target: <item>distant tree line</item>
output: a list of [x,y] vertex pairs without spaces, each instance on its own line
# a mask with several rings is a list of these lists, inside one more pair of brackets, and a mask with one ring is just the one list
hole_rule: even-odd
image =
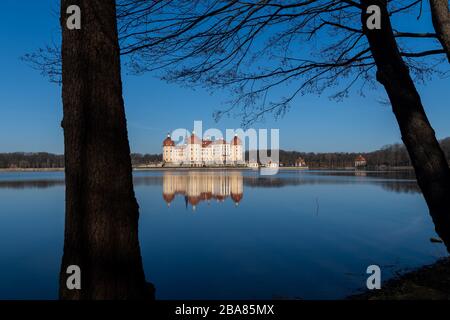
[[[303,158],[309,168],[338,168],[353,167],[355,159],[358,155],[362,155],[367,161],[367,166],[376,168],[385,166],[388,167],[398,167],[411,166],[411,162],[405,146],[402,144],[392,144],[375,151],[366,153],[356,153],[338,152],[320,153],[289,151],[280,150],[279,157],[280,164],[284,166],[295,166],[296,162],[299,157]],[[441,146],[444,151],[446,157],[450,162],[450,137],[440,141]],[[248,151],[246,154],[246,159],[248,159]]]
[[[20,169],[39,168],[64,168],[64,155],[60,155],[42,152],[34,153],[17,152],[15,153],[0,153],[0,168],[5,169],[16,168]],[[135,154],[131,154],[132,164],[135,166],[157,163],[162,161],[162,154],[141,154],[137,153]]]
[[134,153],[132,154],[131,155],[132,165],[135,166],[145,165],[157,163],[162,162],[162,154],[146,154]]
[[[298,158],[303,158],[306,162],[307,166],[311,168],[338,168],[353,167],[355,158],[361,154],[367,161],[368,167],[380,167],[384,166],[391,167],[398,167],[411,166],[410,158],[403,144],[392,144],[372,152],[364,153],[350,153],[340,152],[318,153],[290,151],[280,150],[279,159],[281,164],[285,166],[294,166]],[[64,168],[64,156],[48,153],[25,153],[0,153],[0,168]],[[133,153],[131,157],[133,167],[158,163],[162,161],[162,154],[149,154]],[[446,158],[450,161],[450,137],[440,141],[441,146],[445,154]],[[245,158],[248,159],[248,151]]]
[[48,153],[41,152],[37,153],[31,153],[17,152],[15,153],[0,153],[0,168],[19,168],[23,169],[32,168],[64,168],[64,156]]

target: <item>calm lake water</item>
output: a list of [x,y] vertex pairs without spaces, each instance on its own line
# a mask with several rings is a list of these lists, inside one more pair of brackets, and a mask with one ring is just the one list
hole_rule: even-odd
[[[159,171],[135,172],[135,190],[140,206],[140,243],[147,280],[155,284],[157,299],[270,299],[274,298],[327,299],[338,299],[360,291],[365,287],[367,266],[373,264],[381,265],[383,281],[399,272],[431,263],[447,254],[444,245],[429,242],[436,234],[424,200],[411,174],[357,172],[289,171],[285,170],[274,176],[260,176],[254,171]],[[57,299],[60,261],[62,255],[64,226],[64,173],[0,173],[0,299]]]

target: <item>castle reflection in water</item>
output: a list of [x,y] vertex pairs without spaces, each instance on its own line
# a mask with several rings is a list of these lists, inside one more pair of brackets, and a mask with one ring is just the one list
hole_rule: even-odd
[[214,172],[197,172],[187,171],[185,172],[165,172],[163,176],[163,197],[169,207],[177,195],[184,196],[186,206],[191,205],[194,211],[199,203],[203,201],[208,202],[214,201],[223,202],[229,197],[237,206],[243,198],[243,178],[240,172],[233,171],[221,172],[221,175]]

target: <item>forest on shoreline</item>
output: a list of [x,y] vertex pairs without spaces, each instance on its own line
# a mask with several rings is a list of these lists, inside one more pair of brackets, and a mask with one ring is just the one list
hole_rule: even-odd
[[[299,157],[303,158],[309,168],[340,168],[353,167],[355,158],[360,154],[367,159],[368,167],[378,168],[383,167],[407,167],[411,166],[410,158],[403,144],[398,143],[386,146],[378,150],[364,153],[348,152],[337,152],[321,153],[290,151],[280,150],[279,157],[280,163],[284,166],[294,166],[296,161]],[[64,155],[53,154],[42,152],[34,153],[17,152],[13,153],[0,153],[0,169],[41,169],[64,168]],[[133,166],[140,166],[160,163],[162,160],[162,154],[150,154],[132,153],[131,156]],[[440,144],[445,154],[446,158],[450,161],[450,137],[440,140]],[[248,159],[248,151],[245,158]]]

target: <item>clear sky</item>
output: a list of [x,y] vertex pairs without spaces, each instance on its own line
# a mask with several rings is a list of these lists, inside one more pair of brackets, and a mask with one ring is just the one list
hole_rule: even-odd
[[[63,134],[60,125],[62,110],[60,94],[61,87],[51,83],[20,60],[21,56],[38,48],[53,40],[59,42],[58,9],[59,1],[55,0],[3,0],[0,12],[0,38],[2,42],[0,53],[0,152],[13,152],[18,151],[35,152],[40,151],[63,153]],[[366,98],[355,95],[339,103],[329,100],[327,93],[320,97],[310,95],[297,98],[287,116],[276,121],[271,117],[253,127],[280,128],[280,144],[282,149],[313,152],[336,151],[371,151],[384,145],[401,141],[397,124],[389,106],[377,102],[387,97],[379,85],[377,90],[367,92]],[[142,76],[129,76],[124,69],[123,82],[130,143],[132,152],[151,153],[161,153],[161,143],[168,131],[178,128],[192,129],[194,120],[203,120],[203,128],[216,127],[223,130],[227,128],[239,128],[240,119],[228,118],[216,123],[212,119],[213,111],[221,108],[228,97],[226,92],[217,92],[212,95],[201,89],[182,88],[175,84],[168,84],[149,74]],[[428,115],[439,139],[450,136],[450,104],[449,100],[450,78],[432,80],[418,87]],[[419,26],[424,31],[432,31],[427,7]],[[398,24],[407,24],[406,20]]]

